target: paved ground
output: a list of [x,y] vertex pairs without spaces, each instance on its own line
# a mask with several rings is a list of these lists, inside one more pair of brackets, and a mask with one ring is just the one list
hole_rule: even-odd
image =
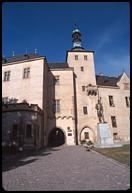
[[13,157],[3,162],[3,171],[2,182],[4,190],[13,191],[20,190],[28,191],[33,190],[37,191],[58,190],[126,190],[130,188],[130,171],[129,167],[122,165],[117,162],[103,156],[95,152],[88,152],[81,146],[63,146],[50,149],[42,150],[37,153],[31,154],[27,156],[27,153],[23,156],[18,156],[17,159]]

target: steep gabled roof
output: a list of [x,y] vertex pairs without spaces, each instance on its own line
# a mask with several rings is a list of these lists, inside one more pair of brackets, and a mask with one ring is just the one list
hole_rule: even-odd
[[22,61],[27,60],[38,58],[40,58],[44,56],[40,56],[34,53],[31,54],[27,54],[14,56],[7,58],[3,58],[2,60],[2,64],[4,64],[9,63]]
[[51,69],[60,68],[68,68],[68,66],[69,68],[68,63],[48,63],[48,65]]
[[106,86],[111,86],[118,87],[117,83],[120,77],[121,76],[117,77],[112,77],[101,75],[96,75],[96,79],[97,85]]

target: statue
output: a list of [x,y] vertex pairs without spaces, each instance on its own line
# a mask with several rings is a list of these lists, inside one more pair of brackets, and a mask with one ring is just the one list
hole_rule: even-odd
[[103,108],[101,101],[101,99],[98,99],[98,103],[97,103],[95,108],[97,109],[97,115],[99,119],[99,123],[104,123],[106,121],[104,121]]

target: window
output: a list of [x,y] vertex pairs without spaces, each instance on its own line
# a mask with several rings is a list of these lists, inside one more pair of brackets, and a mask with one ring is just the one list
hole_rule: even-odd
[[84,55],[84,60],[87,60],[87,55]]
[[78,55],[75,55],[75,60],[78,60]]
[[26,129],[26,138],[31,138],[32,136],[32,128],[31,124],[27,124]]
[[115,106],[114,103],[113,96],[109,96],[109,102],[110,106],[114,107]]
[[114,140],[118,140],[119,139],[118,134],[119,133],[113,133],[113,138]]
[[55,76],[55,85],[59,85],[59,76]]
[[9,81],[10,79],[10,77],[11,71],[7,71],[5,72],[4,73],[4,81]]
[[129,90],[130,86],[129,88],[129,83],[124,83],[124,88],[125,90]]
[[126,102],[126,106],[129,107],[130,107],[130,97],[125,97]]
[[89,133],[87,132],[84,133],[85,139],[89,139]]
[[60,100],[55,100],[53,103],[53,112],[55,113],[59,113],[60,111]]
[[72,136],[72,133],[68,133],[68,136]]
[[82,91],[85,91],[85,86],[82,86]]
[[87,109],[87,107],[85,105],[83,108],[83,112],[84,114],[88,114]]
[[25,78],[29,78],[30,72],[30,68],[28,67],[29,68],[24,68],[23,76],[24,80]]
[[12,130],[12,140],[16,140],[16,139],[18,136],[18,125],[16,124],[14,124]]
[[81,65],[81,71],[84,71],[84,69]]
[[117,127],[116,120],[115,116],[111,116],[112,126],[113,127]]

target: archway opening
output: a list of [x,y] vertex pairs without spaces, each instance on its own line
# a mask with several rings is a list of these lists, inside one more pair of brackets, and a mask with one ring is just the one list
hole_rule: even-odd
[[93,142],[94,142],[94,135],[93,130],[88,127],[86,127],[82,129],[80,133],[80,140],[81,144],[83,141],[88,141],[86,140],[90,141],[89,140]]
[[53,129],[49,134],[48,141],[48,146],[56,147],[64,144],[65,142],[65,137],[64,133],[61,129],[57,128]]

